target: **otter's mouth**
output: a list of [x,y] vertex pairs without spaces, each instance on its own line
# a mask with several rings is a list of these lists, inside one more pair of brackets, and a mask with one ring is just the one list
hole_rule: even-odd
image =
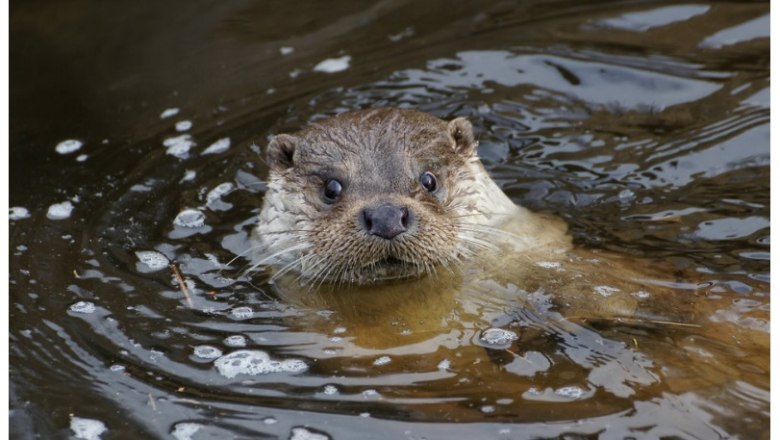
[[391,256],[390,257],[386,257],[376,261],[372,264],[377,267],[390,267],[410,265],[410,263],[395,257]]
[[361,283],[369,282],[377,282],[393,280],[399,280],[419,277],[422,273],[420,266],[393,256],[388,256],[375,261],[363,267],[358,277]]

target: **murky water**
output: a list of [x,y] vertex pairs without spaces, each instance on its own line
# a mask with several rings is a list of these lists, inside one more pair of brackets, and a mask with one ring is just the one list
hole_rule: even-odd
[[[133,2],[17,2],[11,4],[10,333],[12,431],[14,438],[90,438],[377,438],[767,438],[769,430],[769,3],[755,3],[509,2],[166,2],[156,5]],[[700,310],[710,310],[704,327],[658,324],[654,326],[540,318],[523,305],[547,306],[546,297],[522,291],[508,301],[505,287],[483,286],[479,296],[422,283],[424,295],[400,299],[402,312],[392,316],[380,304],[337,294],[330,302],[282,301],[262,273],[245,277],[247,241],[262,199],[266,169],[260,155],[269,136],[344,110],[374,106],[412,106],[445,118],[468,116],[480,134],[480,153],[491,172],[517,203],[565,218],[578,245],[620,255],[640,269],[654,260],[700,274],[688,282],[655,276]]]

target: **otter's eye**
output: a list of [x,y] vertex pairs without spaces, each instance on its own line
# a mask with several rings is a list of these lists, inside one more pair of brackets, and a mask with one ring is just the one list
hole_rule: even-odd
[[438,187],[436,178],[434,174],[426,170],[420,177],[420,182],[423,187],[429,192],[434,192]]
[[338,180],[334,179],[329,179],[326,183],[324,188],[323,195],[325,202],[330,203],[335,203],[340,197],[342,193],[342,184]]

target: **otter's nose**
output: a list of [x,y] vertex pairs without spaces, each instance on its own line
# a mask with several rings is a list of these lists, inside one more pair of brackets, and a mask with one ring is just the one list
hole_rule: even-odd
[[410,214],[407,208],[387,203],[374,208],[367,208],[362,211],[360,218],[363,227],[369,234],[384,238],[389,240],[408,229],[410,221]]

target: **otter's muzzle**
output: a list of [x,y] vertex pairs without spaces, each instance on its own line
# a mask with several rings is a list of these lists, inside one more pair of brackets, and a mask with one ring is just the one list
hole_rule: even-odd
[[374,208],[367,208],[362,211],[359,217],[360,222],[363,228],[370,234],[389,240],[408,230],[412,220],[411,212],[405,207],[386,203]]

